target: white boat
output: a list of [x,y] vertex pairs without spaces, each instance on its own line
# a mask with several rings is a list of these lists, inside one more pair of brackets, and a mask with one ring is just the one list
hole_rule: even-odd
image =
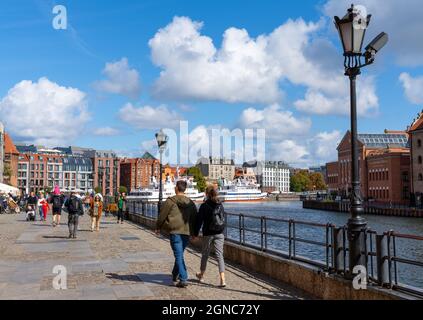
[[218,191],[218,196],[221,201],[226,202],[250,202],[262,201],[267,197],[267,193],[262,192],[260,189],[260,185],[246,180],[245,179],[237,178],[233,182],[229,182],[225,180],[222,181]]
[[[194,201],[203,201],[205,195],[203,192],[199,192],[197,188],[197,184],[192,177],[182,178],[177,178],[177,180],[173,181],[167,176],[166,179],[162,186],[163,188],[163,201],[170,197],[175,196],[175,191],[176,181],[183,180],[187,182],[187,188],[185,192],[185,195]],[[136,190],[132,190],[127,197],[127,200],[138,200],[146,202],[159,202],[159,185],[154,176],[150,180],[150,184],[148,188],[143,188]]]

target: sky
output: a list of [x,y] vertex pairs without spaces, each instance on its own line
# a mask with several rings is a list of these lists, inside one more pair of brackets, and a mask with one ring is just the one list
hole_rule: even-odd
[[[114,149],[120,156],[135,157],[149,151],[157,153],[153,135],[161,128],[177,133],[170,140],[174,146],[183,136],[187,140],[190,155],[188,161],[195,163],[195,158],[207,154],[214,142],[210,131],[226,129],[246,135],[245,130],[265,130],[263,159],[289,162],[291,166],[304,167],[319,165],[337,158],[336,146],[350,126],[348,78],[344,76],[342,51],[333,22],[333,15],[343,16],[352,1],[332,0],[271,1],[267,0],[195,0],[123,0],[119,1],[91,0],[2,0],[0,6],[0,75],[0,119],[15,142],[59,146],[75,145],[100,149]],[[373,15],[365,40],[365,44],[382,31],[387,32],[390,39],[387,46],[377,54],[375,64],[364,69],[358,80],[358,125],[360,133],[379,133],[386,129],[405,130],[421,110],[423,103],[423,7],[419,0],[363,0],[357,3]],[[66,29],[57,29],[57,23],[64,28],[63,11],[52,11],[58,4],[66,9]],[[245,150],[263,142],[256,138],[244,145]],[[188,133],[179,132],[181,120],[188,125]],[[217,148],[211,152],[218,156],[222,148]],[[184,162],[179,158],[170,158],[170,162]],[[241,151],[231,150],[233,156]]]

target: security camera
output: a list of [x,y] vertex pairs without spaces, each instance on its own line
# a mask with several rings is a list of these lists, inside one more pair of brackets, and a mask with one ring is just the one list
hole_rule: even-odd
[[372,40],[369,44],[365,49],[365,56],[367,63],[371,63],[374,61],[376,53],[382,49],[386,44],[388,41],[388,35],[384,32],[382,32]]

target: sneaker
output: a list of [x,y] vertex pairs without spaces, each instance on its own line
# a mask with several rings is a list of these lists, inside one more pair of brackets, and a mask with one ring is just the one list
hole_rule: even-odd
[[175,285],[176,286],[179,280],[179,275],[177,276],[173,276],[172,274],[172,279],[173,285]]
[[225,288],[226,287],[226,283],[221,283],[219,286],[219,288]]
[[70,234],[68,237],[70,239],[74,237]]
[[186,281],[182,281],[180,280],[176,285],[176,287],[181,288],[186,288],[188,287],[188,283]]
[[200,283],[204,283],[203,276],[202,277],[201,273],[196,273],[196,276],[197,278]]

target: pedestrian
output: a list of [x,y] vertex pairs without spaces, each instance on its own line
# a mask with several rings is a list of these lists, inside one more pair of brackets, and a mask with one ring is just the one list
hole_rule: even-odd
[[102,198],[100,194],[96,194],[94,198],[91,202],[90,205],[91,226],[91,232],[94,232],[94,230],[98,232],[100,228],[100,220],[102,215],[103,209],[103,205]]
[[178,287],[183,288],[187,287],[188,274],[184,258],[184,252],[189,242],[190,236],[193,235],[194,230],[195,218],[197,214],[197,209],[193,201],[184,195],[187,186],[187,182],[181,180],[176,183],[175,191],[176,195],[167,199],[161,208],[156,227],[156,234],[160,235],[160,230],[164,230],[170,234],[170,243],[175,257],[175,261],[172,273],[172,279],[174,284]]
[[45,198],[43,193],[41,192],[40,191],[40,196],[37,203],[38,207],[39,217],[40,215],[40,221],[45,221],[44,216],[44,211],[45,205],[47,202]]
[[195,275],[200,282],[203,282],[203,278],[206,270],[208,258],[209,258],[211,247],[213,245],[217,259],[220,277],[220,287],[226,287],[225,276],[225,267],[223,251],[224,251],[224,243],[225,239],[224,235],[225,225],[224,208],[222,204],[219,200],[217,191],[214,186],[208,186],[206,190],[206,201],[201,205],[196,219],[196,223],[194,235],[198,237],[200,229],[202,231],[203,239],[201,264],[200,268],[200,272]]
[[76,239],[77,229],[78,231],[79,216],[83,216],[84,213],[83,204],[81,200],[76,194],[75,192],[71,192],[71,196],[67,199],[65,203],[65,207],[67,208],[68,214],[68,218],[69,238],[71,238]]
[[60,226],[60,222],[62,207],[64,202],[64,198],[61,194],[59,186],[55,186],[53,193],[54,194],[50,197],[49,201],[52,205],[53,221],[53,227]]
[[28,211],[28,207],[31,206],[32,210],[34,210],[35,214],[34,221],[37,214],[36,213],[38,209],[38,198],[36,197],[34,192],[30,192],[30,194],[28,198],[27,197],[26,206]]
[[119,221],[122,225],[124,220],[124,215],[126,211],[126,195],[125,193],[121,193],[118,200],[118,218],[117,223],[119,223]]

